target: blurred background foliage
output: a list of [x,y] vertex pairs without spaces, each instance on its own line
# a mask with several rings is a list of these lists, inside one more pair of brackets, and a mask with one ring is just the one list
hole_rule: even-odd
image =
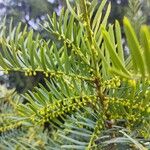
[[[48,38],[53,38],[55,41],[54,37],[53,37],[41,29],[39,23],[43,23],[44,22],[42,21],[47,19],[47,14],[51,15],[55,11],[59,16],[59,13],[62,7],[66,7],[66,5],[65,0],[0,0],[0,19],[2,23],[3,18],[6,17],[6,21],[8,25],[10,24],[11,20],[12,17],[13,19],[13,26],[17,25],[20,21],[23,22],[23,25],[27,25],[30,30],[32,28],[35,32],[40,33],[43,37]],[[143,23],[150,23],[150,10],[149,12],[150,4],[150,0],[118,0],[107,0],[110,1],[112,5],[112,9],[110,19],[109,17],[109,22],[113,22],[117,19],[122,25],[122,20],[124,15],[127,15],[131,20],[134,26],[136,26],[137,30]],[[13,72],[9,75],[5,75],[2,73],[0,73],[0,83],[2,84],[6,84],[8,88],[12,88],[15,87],[18,92],[25,92],[28,90],[33,88],[39,82],[43,82],[43,77],[40,73],[38,74],[34,77],[27,77],[23,74],[17,72]]]

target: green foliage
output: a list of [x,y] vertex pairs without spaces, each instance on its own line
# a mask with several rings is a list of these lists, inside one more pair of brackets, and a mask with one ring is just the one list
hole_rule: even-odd
[[[8,34],[4,23],[0,29],[0,44],[2,49],[0,55],[0,64],[1,68],[6,74],[11,71],[22,72],[29,76],[34,76],[39,72],[45,74],[45,85],[40,84],[36,87],[21,96],[19,101],[14,109],[15,113],[10,115],[12,119],[13,125],[5,123],[6,127],[1,129],[1,133],[5,135],[1,143],[7,148],[11,146],[17,149],[60,149],[119,149],[119,147],[141,149],[146,149],[146,139],[150,138],[149,118],[150,114],[150,106],[149,102],[150,98],[150,72],[149,67],[150,45],[149,41],[150,33],[147,26],[142,27],[140,33],[140,41],[137,36],[129,20],[125,17],[123,21],[125,33],[130,54],[126,60],[123,51],[121,29],[117,20],[114,25],[107,23],[111,8],[111,4],[104,0],[100,3],[96,0],[91,2],[84,0],[76,1],[76,8],[72,7],[68,0],[67,0],[68,10],[62,9],[60,16],[58,20],[54,12],[52,17],[48,16],[48,21],[41,25],[45,30],[56,38],[57,42],[43,39],[40,35],[34,35],[34,31],[30,30],[26,27],[21,31],[21,24],[14,28],[10,25]],[[15,137],[9,137],[7,131],[15,129],[19,130],[17,126],[21,126],[21,132]],[[39,133],[33,132],[38,129]],[[40,144],[35,143],[36,139]],[[27,131],[29,128],[32,132]],[[7,115],[3,115],[5,119]],[[32,140],[29,142],[30,136]],[[106,9],[104,13],[104,6]],[[16,143],[18,147],[15,147]]]
[[142,1],[138,0],[129,0],[129,7],[127,9],[127,14],[126,14],[129,18],[131,21],[133,26],[135,26],[135,28],[137,34],[140,29],[141,25],[145,23],[147,18],[146,17],[146,16],[143,12],[142,8],[142,4],[144,5]]

